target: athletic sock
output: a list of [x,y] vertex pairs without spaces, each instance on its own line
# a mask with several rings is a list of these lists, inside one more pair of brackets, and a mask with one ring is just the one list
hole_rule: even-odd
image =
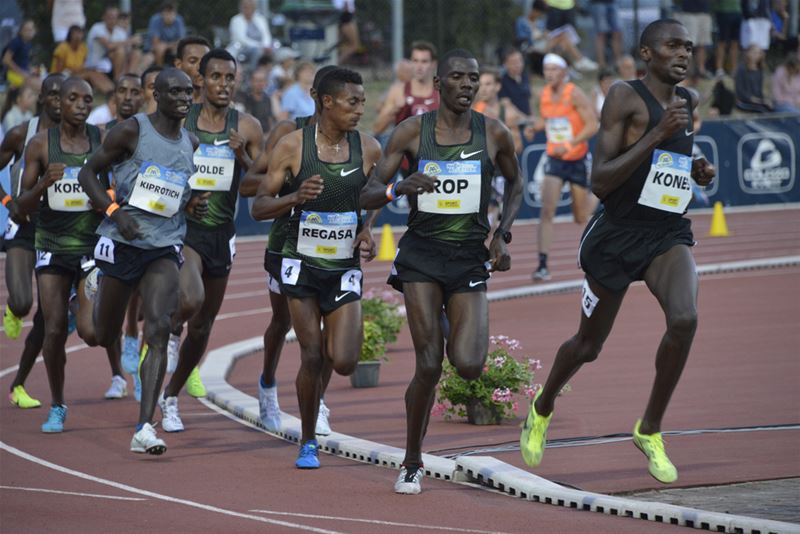
[[262,374],[260,378],[260,383],[262,388],[270,388],[274,387],[276,382],[274,379],[268,384],[265,380],[265,378],[263,374]]
[[539,253],[539,267],[542,268],[547,268],[547,264],[548,254],[546,253]]
[[136,427],[136,432],[140,431],[143,428],[144,424],[137,424]]

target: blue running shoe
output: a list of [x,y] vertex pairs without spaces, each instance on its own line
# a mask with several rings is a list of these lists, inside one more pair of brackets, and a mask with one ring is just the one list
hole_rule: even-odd
[[302,444],[298,457],[295,464],[298,469],[316,469],[320,467],[320,464],[318,456],[318,444],[316,440],[312,439]]
[[139,355],[139,344],[138,337],[126,336],[123,337],[121,360],[123,371],[134,376],[137,372]]
[[53,405],[50,409],[47,421],[40,427],[43,433],[58,433],[63,432],[64,424],[67,412],[67,407],[64,405]]

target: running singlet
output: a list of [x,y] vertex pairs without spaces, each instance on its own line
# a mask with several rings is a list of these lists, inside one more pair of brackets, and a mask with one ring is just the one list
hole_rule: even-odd
[[436,142],[435,135],[436,111],[422,115],[421,119],[420,144],[416,159],[412,160],[412,168],[437,178],[435,192],[409,196],[410,209],[407,227],[419,236],[447,241],[470,242],[484,242],[490,228],[487,213],[495,169],[487,149],[485,116],[476,112],[471,112],[471,138],[466,143],[457,145],[441,145]]
[[89,199],[77,179],[80,169],[91,155],[100,145],[100,131],[96,126],[87,124],[86,131],[91,145],[87,152],[79,154],[64,153],[61,148],[61,132],[58,126],[48,129],[48,163],[62,163],[66,165],[63,177],[48,188],[41,199],[35,237],[35,249],[60,254],[91,255],[97,238],[95,232],[103,216],[92,209]]
[[140,113],[133,115],[140,129],[135,150],[131,158],[113,167],[116,198],[122,209],[138,223],[141,236],[132,240],[126,240],[118,230],[115,223],[105,217],[97,230],[98,234],[118,242],[144,249],[152,249],[182,244],[186,229],[184,209],[191,195],[191,188],[188,183],[189,178],[194,172],[192,140],[184,128],[180,128],[180,139],[168,139],[157,132],[146,114]]
[[[289,227],[288,222],[292,211],[287,211],[286,213],[274,219],[270,229],[267,248],[270,252],[277,254],[281,254]],[[295,117],[296,129],[300,130],[307,126],[313,116]],[[284,196],[291,193],[293,189],[289,184],[285,182],[280,191],[278,196]]]
[[239,112],[232,108],[228,110],[224,129],[220,132],[207,132],[199,129],[197,124],[202,104],[193,104],[190,109],[185,120],[185,129],[197,136],[200,144],[194,154],[195,173],[191,176],[190,183],[193,190],[202,191],[212,191],[208,201],[208,212],[204,218],[199,219],[187,214],[187,218],[190,223],[212,228],[233,222],[238,198],[239,184],[241,177],[241,169],[234,152],[228,145],[229,141],[228,133],[230,129],[238,129]]
[[[565,84],[559,101],[554,100],[552,88],[548,85],[543,89],[540,102],[540,113],[545,122],[547,142],[547,154],[551,156],[556,146],[565,143],[571,143],[584,127],[585,123],[574,106],[572,96],[575,86],[572,82]],[[565,161],[576,161],[584,158],[588,151],[588,142],[584,141],[573,146],[564,154],[556,158]]]
[[[28,223],[21,225],[18,224],[8,217],[3,237],[8,242],[18,236],[33,237],[35,233],[36,222],[38,217],[38,210],[29,214],[28,219]],[[24,170],[24,157],[22,156],[12,163],[10,171],[11,196],[16,199],[20,195],[22,174]],[[39,122],[39,116],[35,116],[28,121],[25,140],[24,139],[23,153],[31,138],[38,132]],[[27,231],[19,231],[25,227]]]
[[[636,221],[656,221],[679,218],[685,212],[692,197],[691,182],[692,151],[694,132],[687,129],[676,132],[672,137],[656,146],[652,156],[643,162],[621,186],[609,194],[603,201],[606,212],[612,219]],[[658,124],[664,111],[659,103],[640,80],[626,81],[646,103],[649,115],[649,121],[643,136]],[[685,88],[676,87],[677,95],[686,100],[689,113],[691,117],[691,94]]]
[[302,259],[304,263],[317,268],[331,270],[351,269],[360,265],[359,254],[353,248],[356,236],[361,226],[361,218],[359,196],[367,178],[363,171],[363,162],[360,135],[356,130],[347,133],[350,157],[347,162],[335,163],[322,162],[318,157],[315,135],[316,126],[305,126],[303,130],[303,153],[300,171],[290,182],[292,192],[296,191],[305,179],[318,174],[323,178],[325,187],[319,197],[294,208],[289,221],[290,227],[283,250],[284,258]]
[[439,105],[439,93],[434,89],[430,95],[425,97],[420,97],[412,95],[411,90],[411,82],[407,82],[404,86],[404,105],[398,112],[395,117],[395,124],[398,124],[409,117],[423,114],[438,109]]

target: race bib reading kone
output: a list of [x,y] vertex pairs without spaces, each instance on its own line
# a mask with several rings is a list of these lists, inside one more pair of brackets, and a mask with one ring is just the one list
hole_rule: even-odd
[[546,119],[546,132],[547,140],[552,143],[567,143],[572,141],[574,137],[572,126],[568,118],[564,117],[555,117]]
[[639,204],[664,211],[675,213],[684,213],[692,197],[691,174],[692,160],[690,156],[656,149],[653,155],[651,166],[638,201]]
[[89,198],[78,181],[78,174],[81,167],[66,167],[62,178],[51,185],[47,191],[48,205],[51,210],[65,212],[85,212],[91,209]]
[[193,189],[207,191],[229,191],[233,182],[235,161],[235,155],[232,149],[226,145],[200,144],[194,155],[194,163],[198,171],[191,176],[189,183]]
[[417,206],[419,211],[428,213],[443,214],[460,214],[477,213],[480,207],[481,193],[481,160],[439,161],[421,160],[419,164],[419,172],[436,178],[433,192],[419,194],[417,198]]
[[128,204],[148,212],[165,217],[171,217],[179,211],[183,193],[188,177],[173,171],[165,167],[152,162],[145,161],[141,164]]
[[346,212],[323,212],[303,211],[300,217],[299,232],[297,246],[297,252],[306,256],[327,259],[345,259],[352,258],[358,223],[357,215],[354,211]]

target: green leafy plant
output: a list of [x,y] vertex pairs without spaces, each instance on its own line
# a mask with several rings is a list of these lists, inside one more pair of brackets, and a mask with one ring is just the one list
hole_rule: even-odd
[[396,293],[387,290],[381,291],[370,290],[366,292],[361,302],[362,306],[362,313],[364,320],[374,322],[380,329],[385,343],[396,343],[397,337],[405,322],[405,318],[399,311],[400,305]]
[[369,320],[365,320],[363,326],[364,334],[359,361],[366,362],[388,360],[385,354],[386,350],[386,343],[382,335],[381,328],[374,322]]

